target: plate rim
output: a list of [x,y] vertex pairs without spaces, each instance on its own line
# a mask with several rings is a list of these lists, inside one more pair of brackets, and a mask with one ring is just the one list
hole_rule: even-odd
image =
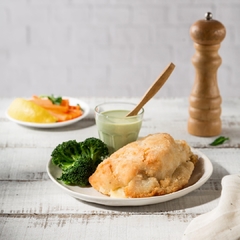
[[[5,114],[8,119],[13,122],[23,126],[37,128],[56,128],[70,125],[79,121],[83,119],[89,114],[90,110],[90,106],[84,101],[80,99],[66,96],[62,96],[62,98],[68,98],[71,104],[71,101],[77,102],[81,105],[83,105],[83,107],[81,106],[82,107],[84,111],[82,115],[76,118],[62,122],[50,123],[37,123],[27,122],[15,119],[8,115],[8,108],[5,113]],[[23,98],[26,99],[28,98]]]
[[[106,206],[137,206],[150,205],[169,201],[174,199],[179,198],[197,189],[203,185],[211,177],[213,170],[213,166],[211,162],[208,157],[197,149],[191,148],[193,152],[203,159],[204,163],[204,171],[202,175],[199,180],[192,185],[172,193],[159,196],[148,197],[142,198],[112,198],[102,194],[102,196],[92,196],[87,194],[74,191],[55,179],[52,175],[50,171],[50,164],[55,168],[60,168],[52,164],[51,159],[47,162],[46,170],[49,177],[52,181],[54,183],[63,190],[69,195],[77,199],[87,202],[94,203]],[[88,188],[92,190],[97,192],[96,193],[100,194],[98,191],[91,187]],[[207,172],[205,169],[207,165]],[[82,187],[77,187],[80,188]]]

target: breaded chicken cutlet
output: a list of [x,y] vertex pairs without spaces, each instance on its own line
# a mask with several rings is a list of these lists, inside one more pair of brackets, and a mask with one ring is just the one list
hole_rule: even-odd
[[89,179],[89,181],[93,188],[102,193],[111,197],[135,198],[139,198],[164,195],[177,191],[183,188],[188,182],[194,169],[194,167],[199,157],[193,154],[189,145],[183,140],[174,140],[168,133],[156,133],[158,134],[153,134],[131,143],[123,147],[114,153],[108,158],[98,165],[97,169]]

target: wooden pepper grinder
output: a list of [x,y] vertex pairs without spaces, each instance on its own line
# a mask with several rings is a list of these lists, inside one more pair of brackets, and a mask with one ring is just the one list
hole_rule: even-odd
[[193,135],[197,136],[206,137],[215,136],[221,133],[221,98],[219,91],[217,80],[217,71],[222,62],[221,57],[217,54],[221,43],[225,37],[226,33],[225,27],[218,21],[212,19],[212,15],[209,11],[205,16],[205,20],[200,20],[193,24],[190,29],[190,33],[191,37],[194,42],[194,46],[196,50],[194,55],[192,58],[192,62],[195,68],[195,79],[193,88],[189,100],[190,104],[189,109],[188,132]]

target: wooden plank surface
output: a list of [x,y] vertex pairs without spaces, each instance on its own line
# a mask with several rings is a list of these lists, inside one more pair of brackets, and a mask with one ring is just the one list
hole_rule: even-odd
[[[140,135],[144,136],[151,133],[160,132],[167,132],[179,139],[185,139],[193,147],[197,148],[207,156],[213,164],[214,170],[212,176],[203,186],[191,193],[178,199],[153,205],[134,207],[111,207],[83,202],[67,195],[50,180],[46,172],[46,165],[50,158],[51,152],[55,146],[65,140],[72,139],[83,140],[90,136],[98,136],[95,124],[93,110],[86,119],[70,126],[59,129],[35,129],[23,127],[9,121],[5,116],[5,112],[12,99],[0,99],[0,161],[1,165],[0,172],[0,239],[105,239],[180,239],[185,229],[193,218],[211,210],[217,206],[221,192],[221,180],[225,175],[239,173],[240,169],[240,99],[230,99],[223,102],[222,111],[223,128],[222,135],[230,137],[230,141],[218,147],[212,147],[208,144],[215,138],[202,138],[189,135],[186,130],[188,115],[188,104],[187,99],[153,99],[146,105],[144,120]],[[117,99],[97,98],[84,99],[92,108],[98,103]],[[137,102],[137,99],[123,99],[116,100]]]

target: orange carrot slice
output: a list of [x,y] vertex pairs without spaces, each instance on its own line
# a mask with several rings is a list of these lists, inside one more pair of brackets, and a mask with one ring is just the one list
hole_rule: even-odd
[[79,105],[74,106],[70,105],[69,100],[70,99],[62,99],[61,104],[59,105],[53,104],[52,101],[47,98],[42,98],[35,95],[33,95],[31,101],[40,106],[44,108],[52,115],[57,119],[57,122],[61,122],[70,120],[78,117],[82,115],[84,113]]

